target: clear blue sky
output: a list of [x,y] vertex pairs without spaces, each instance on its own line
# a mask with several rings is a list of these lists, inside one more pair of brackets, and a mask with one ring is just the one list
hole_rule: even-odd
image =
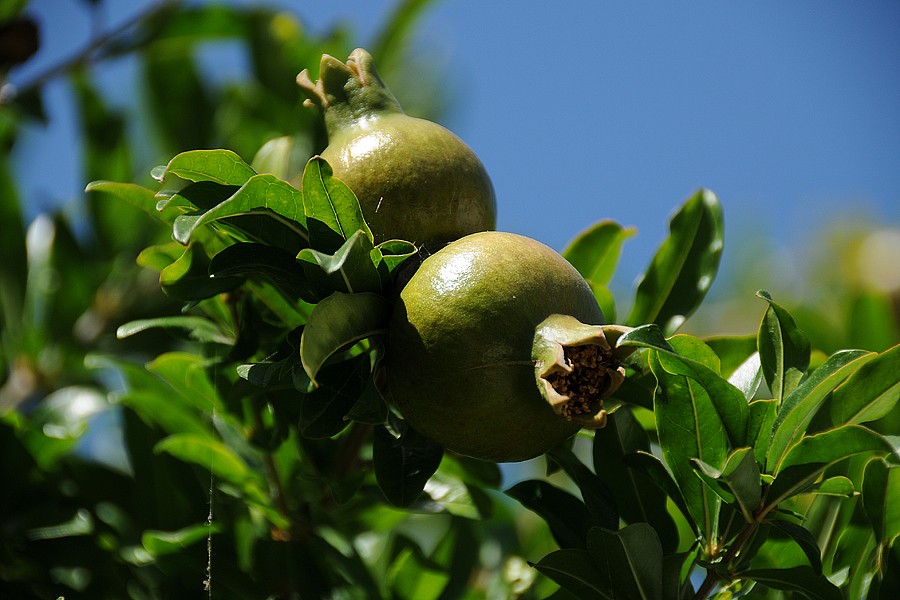
[[[454,103],[444,122],[472,146],[486,164],[498,193],[501,229],[529,235],[561,250],[581,229],[604,217],[637,227],[640,234],[625,245],[620,278],[629,285],[665,235],[668,216],[675,206],[700,186],[715,190],[724,204],[726,219],[726,265],[740,249],[728,242],[752,231],[780,242],[805,241],[827,221],[857,214],[890,226],[900,227],[900,2],[889,0],[858,2],[815,0],[732,2],[711,1],[667,2],[442,0],[428,11],[415,42],[421,53],[437,57],[439,68],[448,73]],[[77,199],[83,187],[73,146],[74,126],[64,83],[47,90],[52,127],[33,130],[16,149],[24,195],[35,209]],[[87,32],[82,2],[74,0],[36,0],[32,9],[44,17],[44,48],[29,69],[37,71],[80,46]],[[296,11],[312,30],[322,30],[340,19],[352,22],[364,47],[393,3],[370,0],[279,2],[275,3]],[[118,22],[150,2],[109,0],[109,24]],[[134,76],[126,65],[114,65],[106,80],[112,89],[117,78]]]

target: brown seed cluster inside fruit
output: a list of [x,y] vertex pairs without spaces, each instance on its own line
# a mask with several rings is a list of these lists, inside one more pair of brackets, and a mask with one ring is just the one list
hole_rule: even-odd
[[611,381],[610,372],[615,370],[619,365],[618,360],[609,352],[605,352],[597,345],[589,344],[564,348],[564,354],[567,366],[571,368],[571,372],[558,372],[548,376],[548,381],[560,395],[568,397],[569,401],[561,407],[560,414],[570,421],[575,415],[590,414],[602,408],[602,400]]

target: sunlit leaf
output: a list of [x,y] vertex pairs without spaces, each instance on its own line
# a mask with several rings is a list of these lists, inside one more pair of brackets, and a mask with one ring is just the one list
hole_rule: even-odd
[[803,331],[798,328],[791,315],[783,308],[774,302],[767,292],[761,290],[756,294],[770,304],[761,323],[758,335],[758,346],[762,371],[776,402],[780,403],[792,393],[799,384],[809,365],[810,355],[810,343]]
[[749,524],[755,520],[754,512],[758,506],[762,496],[762,491],[759,468],[751,448],[747,447],[735,450],[728,456],[724,467],[720,470],[702,461],[694,459],[694,463],[701,478],[705,481],[728,503],[734,503]]
[[833,424],[856,423],[863,423],[876,420],[884,416],[894,409],[900,399],[900,344],[874,358],[852,375],[839,387],[834,392],[831,403],[831,416]]
[[666,334],[674,333],[699,305],[709,289],[716,275],[723,246],[723,222],[721,206],[716,196],[708,190],[700,190],[683,204],[671,219],[669,236],[659,248],[638,285],[634,305],[626,323],[635,326],[651,323],[657,323]]
[[697,478],[691,466],[690,459],[697,458],[717,468],[724,466],[727,450],[727,435],[712,400],[702,386],[692,379],[668,373],[659,361],[657,349],[650,352],[650,366],[658,382],[658,389],[654,399],[654,408],[660,445],[666,462],[680,488],[691,516],[700,529],[704,539],[714,539],[718,533],[718,518],[721,499]]
[[768,449],[766,461],[767,469],[776,473],[780,463],[788,449],[805,433],[806,428],[826,398],[839,384],[877,355],[858,350],[848,350],[835,353],[787,396],[779,407]]
[[749,402],[754,398],[762,382],[762,372],[759,354],[755,352],[736,368],[732,374],[728,379],[728,382],[741,391]]
[[324,252],[332,252],[357,231],[361,231],[372,242],[373,236],[363,217],[362,210],[356,197],[346,185],[332,176],[332,169],[322,157],[313,157],[307,164],[303,174],[302,189],[302,200],[308,222],[312,247]]
[[852,497],[859,495],[853,483],[849,478],[842,476],[834,476],[823,480],[811,486],[808,493],[816,494],[825,496]]
[[900,466],[876,459],[869,462],[865,471],[862,494],[863,506],[874,531],[879,550],[883,554],[888,552],[895,539],[900,535]]
[[208,437],[191,434],[175,434],[161,440],[154,449],[158,453],[164,452],[172,455],[181,460],[195,464],[211,471],[219,478],[233,484],[241,486],[253,483],[261,484],[261,474],[248,467],[235,453],[222,443]]
[[257,173],[233,151],[224,149],[214,150],[193,150],[180,153],[170,160],[166,168],[167,172],[190,181],[209,181],[220,184],[241,186]]
[[867,428],[857,425],[847,425],[809,436],[804,436],[789,449],[785,457],[781,462],[779,469],[784,469],[798,465],[816,463],[827,465],[857,453],[868,452],[890,453],[892,448],[881,435]]
[[226,345],[233,345],[235,341],[234,337],[225,332],[215,323],[207,318],[185,315],[181,316],[162,317],[132,321],[120,326],[117,330],[117,337],[122,339],[153,328],[178,329],[185,330],[192,339],[202,342],[209,342]]
[[615,322],[616,317],[615,306],[612,296],[607,287],[616,268],[624,241],[635,234],[636,230],[632,228],[624,228],[616,222],[607,220],[599,222],[576,237],[564,250],[562,254],[581,274],[590,286],[597,298],[607,322]]
[[271,218],[293,231],[296,236],[306,239],[307,235],[305,228],[306,224],[300,192],[288,184],[268,174],[259,174],[251,177],[230,197],[213,208],[201,214],[184,214],[175,219],[173,233],[176,240],[183,244],[188,244],[194,231],[201,226],[226,218],[247,215],[259,215]]
[[222,527],[216,523],[192,525],[175,531],[145,530],[141,535],[141,544],[151,554],[157,556],[181,552],[186,548],[202,540],[206,540],[209,536],[220,532]]
[[366,338],[386,332],[386,325],[391,309],[390,304],[384,297],[374,294],[346,294],[337,292],[316,305],[302,334],[300,349],[300,357],[304,368],[314,383],[318,371],[328,358],[341,349]]

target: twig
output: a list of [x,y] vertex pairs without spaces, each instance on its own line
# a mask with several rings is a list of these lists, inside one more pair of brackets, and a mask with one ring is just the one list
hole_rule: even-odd
[[4,85],[3,91],[0,95],[0,104],[12,102],[17,96],[42,86],[57,77],[80,65],[89,63],[96,51],[141,21],[148,18],[181,2],[181,0],[161,0],[158,4],[151,6],[127,20],[114,29],[103,34],[94,35],[83,49],[40,72],[24,84],[17,86],[10,84]]

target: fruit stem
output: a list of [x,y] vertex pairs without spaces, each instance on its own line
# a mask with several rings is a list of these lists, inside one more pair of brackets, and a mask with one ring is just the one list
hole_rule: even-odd
[[327,54],[323,54],[321,58],[318,81],[313,82],[308,69],[301,71],[297,77],[297,82],[301,89],[308,97],[304,102],[304,106],[312,107],[317,106],[323,111],[326,126],[329,136],[335,135],[339,130],[361,120],[366,120],[388,113],[403,113],[402,107],[377,73],[373,57],[365,49],[357,48],[350,55],[346,64]]

